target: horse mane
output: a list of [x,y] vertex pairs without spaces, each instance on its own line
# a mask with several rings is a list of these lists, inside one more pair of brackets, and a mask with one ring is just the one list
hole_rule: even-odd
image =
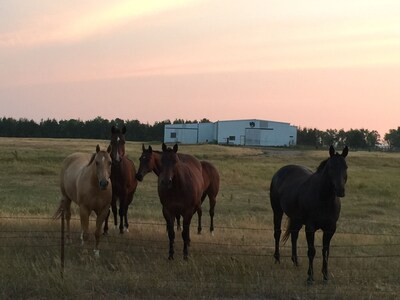
[[88,164],[86,165],[89,166],[90,166],[94,160],[96,155],[96,153],[92,154],[92,156]]
[[320,163],[320,164],[317,169],[317,173],[322,172],[326,165],[329,159],[328,157],[327,159],[326,159]]

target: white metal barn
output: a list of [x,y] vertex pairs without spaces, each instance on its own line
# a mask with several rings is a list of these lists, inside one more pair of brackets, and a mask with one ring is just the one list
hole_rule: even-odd
[[171,124],[165,125],[164,132],[164,142],[169,143],[195,144],[215,142],[219,144],[241,145],[254,146],[287,146],[296,145],[297,141],[297,128],[288,123],[254,119],[242,120],[219,121],[212,123],[184,124]]

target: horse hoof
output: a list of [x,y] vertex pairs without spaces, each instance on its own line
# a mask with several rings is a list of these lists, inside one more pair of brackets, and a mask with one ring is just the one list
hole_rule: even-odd
[[127,228],[125,228],[124,231],[128,233],[129,233],[129,229]]
[[211,231],[211,236],[214,236],[214,231]]
[[100,253],[98,249],[94,249],[93,252],[94,252],[94,256],[97,258],[101,257],[100,256]]
[[314,281],[313,278],[308,278],[307,280],[307,284],[308,286],[313,285]]
[[183,259],[186,261],[188,261],[188,255],[184,255]]
[[108,236],[108,232],[103,232],[103,236]]
[[171,254],[168,258],[168,260],[174,260],[173,254],[172,256]]

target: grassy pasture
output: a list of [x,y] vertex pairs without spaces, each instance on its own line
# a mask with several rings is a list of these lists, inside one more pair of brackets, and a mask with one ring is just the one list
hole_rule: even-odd
[[[156,176],[150,173],[138,187],[133,204],[129,209],[130,232],[121,236],[114,230],[100,241],[101,257],[96,260],[92,254],[93,238],[82,248],[79,242],[78,208],[74,207],[72,244],[67,245],[64,279],[60,277],[59,222],[50,219],[59,203],[58,174],[63,158],[74,151],[94,152],[97,142],[103,149],[108,145],[108,141],[82,140],[19,139],[0,138],[0,298],[64,298],[68,299],[111,298],[167,299],[172,298],[204,299],[217,298],[276,299],[397,299],[400,292],[400,257],[399,186],[400,153],[350,152],[347,160],[349,166],[346,196],[342,201],[342,210],[337,232],[332,239],[329,268],[331,281],[327,284],[322,283],[321,232],[316,234],[315,284],[306,286],[307,252],[304,231],[299,236],[300,267],[295,268],[290,261],[290,243],[281,248],[282,260],[280,265],[274,264],[273,251],[272,213],[268,192],[270,179],[276,170],[286,164],[302,164],[314,169],[328,156],[328,150],[270,149],[255,149],[209,145],[193,146],[181,145],[179,151],[192,154],[199,158],[212,162],[221,173],[221,188],[217,201],[215,221],[215,237],[208,233],[209,220],[207,199],[203,205],[203,234],[196,235],[197,215],[192,218],[190,257],[188,262],[182,261],[182,238],[177,232],[175,246],[175,261],[168,261],[168,240],[157,194]],[[142,144],[128,142],[125,149],[137,166]],[[152,143],[153,149],[160,149],[160,144]]]

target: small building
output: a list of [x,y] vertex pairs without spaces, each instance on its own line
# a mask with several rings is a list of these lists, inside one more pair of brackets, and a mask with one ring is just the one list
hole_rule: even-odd
[[247,120],[239,120],[219,121],[212,123],[182,124],[171,124],[165,125],[164,132],[164,143],[171,143],[194,144],[207,143],[212,143],[236,145],[257,146],[287,146],[296,145],[297,141],[297,128],[288,123],[253,119]]

